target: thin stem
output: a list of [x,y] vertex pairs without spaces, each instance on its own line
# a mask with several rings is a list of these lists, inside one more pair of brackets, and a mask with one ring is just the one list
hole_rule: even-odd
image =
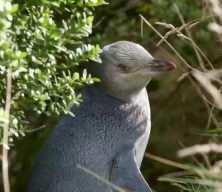
[[[180,65],[181,68],[183,72],[187,73],[188,69],[190,71],[196,71],[196,69],[191,66],[187,61],[176,49],[154,26],[140,14],[140,18],[145,22],[145,24],[151,28],[169,47],[184,64],[185,64],[186,68],[182,65]],[[207,99],[202,93],[202,92],[192,77],[192,73],[188,73],[189,75],[187,77],[190,81],[194,87],[197,91],[197,92],[203,100],[208,110],[208,105],[215,105]]]
[[2,156],[2,166],[3,182],[4,192],[10,192],[10,184],[9,177],[8,160],[8,151],[9,147],[8,147],[9,129],[9,120],[10,116],[11,98],[12,80],[12,76],[11,69],[8,69],[7,74],[6,95],[5,113],[5,121],[3,127],[3,139]]
[[185,165],[181,163],[180,163],[170,160],[154,155],[149,153],[145,153],[144,157],[145,155],[145,157],[155,161],[159,162],[163,164],[167,164],[166,165],[181,169],[186,170],[188,170],[193,169],[189,166]]
[[[141,15],[139,15],[144,22],[158,35],[162,40],[163,38],[163,40],[171,49],[177,56],[187,67],[189,69],[193,69],[190,64],[186,61],[176,49],[170,44],[158,30],[155,30],[157,29],[153,27],[153,25],[140,14]],[[184,68],[182,65],[181,67],[184,69]]]
[[[188,36],[188,40],[190,41],[192,46],[195,53],[200,66],[201,66],[204,71],[206,71],[206,67],[204,65],[203,59],[201,57],[202,55],[203,57],[207,62],[212,69],[214,68],[213,65],[206,55],[201,49],[195,42],[193,39],[192,35],[188,27],[187,26],[183,16],[180,11],[179,7],[175,4],[174,5],[175,9],[178,16],[183,26],[185,26],[185,28],[184,28]],[[201,56],[200,55],[201,53]]]

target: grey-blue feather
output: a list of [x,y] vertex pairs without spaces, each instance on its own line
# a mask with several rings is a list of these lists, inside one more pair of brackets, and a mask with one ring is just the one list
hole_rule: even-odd
[[88,175],[81,170],[77,168],[78,164],[94,172],[103,178],[110,181],[112,166],[116,156],[126,149],[135,148],[138,166],[140,166],[149,135],[150,127],[150,122],[149,105],[146,92],[141,93],[143,99],[135,102],[124,102],[109,95],[103,92],[100,88],[92,86],[84,89],[83,94],[84,101],[79,108],[74,108],[75,117],[69,116],[63,117],[56,127],[36,160],[32,178],[29,187],[29,192],[55,192],[59,191],[70,192],[89,192],[108,191],[109,187],[92,176]]
[[100,177],[125,189],[137,192],[150,192],[151,190],[139,170],[147,144],[150,132],[151,121],[150,120],[150,106],[145,86],[153,76],[169,69],[169,63],[154,59],[145,49],[136,43],[124,41],[120,41],[104,47],[102,54],[102,64],[98,66],[99,75],[102,81],[100,86],[90,86],[82,89],[83,101],[79,107],[72,108],[75,117],[67,115],[63,117],[53,131],[36,160],[34,165],[33,174],[29,183],[28,192],[111,192],[110,186],[90,175],[78,168],[78,165],[90,170]]

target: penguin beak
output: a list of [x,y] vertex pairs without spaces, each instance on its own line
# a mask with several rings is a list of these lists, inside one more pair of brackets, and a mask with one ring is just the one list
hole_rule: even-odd
[[170,71],[176,68],[176,66],[173,62],[164,60],[154,59],[153,60],[153,61],[150,67],[151,69],[151,71],[158,72],[165,72]]

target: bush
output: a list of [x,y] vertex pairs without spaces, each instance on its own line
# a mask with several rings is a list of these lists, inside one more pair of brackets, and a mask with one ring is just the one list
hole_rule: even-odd
[[[40,117],[44,117],[57,116],[62,113],[69,113],[70,106],[74,105],[78,105],[81,100],[81,95],[77,94],[76,90],[85,85],[92,83],[95,79],[90,76],[86,70],[79,71],[79,63],[90,60],[98,60],[98,54],[101,48],[97,45],[91,45],[86,38],[92,32],[93,14],[96,6],[103,4],[104,0],[42,0],[38,1],[14,0],[2,0],[0,8],[0,80],[0,115],[0,127],[4,122],[4,116],[6,77],[8,69],[12,70],[12,95],[10,119],[10,136],[19,136],[25,134],[27,129],[34,128],[41,126],[46,122],[37,123]],[[0,138],[2,138],[2,129]]]

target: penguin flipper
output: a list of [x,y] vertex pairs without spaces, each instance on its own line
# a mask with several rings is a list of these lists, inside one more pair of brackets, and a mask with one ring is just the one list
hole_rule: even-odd
[[111,182],[116,185],[128,191],[139,192],[152,192],[151,189],[139,169],[135,159],[135,153],[133,149],[129,150],[127,150],[118,154],[116,158],[114,159],[111,173]]

